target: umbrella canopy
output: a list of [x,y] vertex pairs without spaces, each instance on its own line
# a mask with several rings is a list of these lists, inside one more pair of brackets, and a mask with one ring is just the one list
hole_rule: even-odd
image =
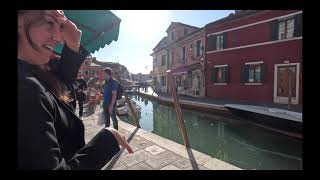
[[[101,48],[104,48],[106,44],[109,45],[113,40],[117,41],[119,32],[119,28],[121,20],[110,11],[106,10],[64,10],[64,13],[67,18],[77,25],[78,28],[82,31],[81,44],[83,46],[91,53],[93,53]],[[57,45],[54,51],[61,55],[63,45]]]

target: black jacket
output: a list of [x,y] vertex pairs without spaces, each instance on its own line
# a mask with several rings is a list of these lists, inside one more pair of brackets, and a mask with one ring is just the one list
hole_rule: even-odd
[[[18,59],[18,169],[100,169],[120,150],[119,145],[112,133],[107,130],[102,129],[86,146],[84,138],[84,126],[81,120],[75,115],[70,106],[62,101],[46,88],[45,83],[36,78],[33,73],[34,66],[29,64],[24,61]],[[80,48],[82,53],[75,53],[65,45],[57,67],[53,71],[61,81],[67,85],[71,85],[75,80],[79,69],[82,63],[85,59],[88,53],[84,48]]]

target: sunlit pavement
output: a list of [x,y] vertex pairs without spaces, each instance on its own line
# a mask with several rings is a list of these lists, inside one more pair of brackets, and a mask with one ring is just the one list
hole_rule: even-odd
[[[197,151],[185,148],[184,146],[141,129],[139,129],[129,124],[119,120],[119,132],[125,136],[132,148],[134,152],[133,154],[128,154],[127,150],[121,149],[120,152],[102,169],[109,170],[210,170],[227,169],[234,170],[239,168]],[[83,118],[83,122],[85,126],[85,140],[87,144],[105,125],[97,125],[98,117],[102,110],[99,106],[98,106],[94,114]],[[112,120],[111,123],[111,128],[112,127]]]

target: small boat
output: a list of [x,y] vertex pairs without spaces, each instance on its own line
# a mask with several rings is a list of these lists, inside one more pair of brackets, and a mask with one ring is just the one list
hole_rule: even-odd
[[252,121],[259,124],[264,125],[268,127],[279,129],[279,130],[291,133],[302,134],[302,113],[295,112],[281,109],[264,107],[260,106],[245,105],[239,104],[227,104],[223,106],[231,111],[234,114],[249,121]]

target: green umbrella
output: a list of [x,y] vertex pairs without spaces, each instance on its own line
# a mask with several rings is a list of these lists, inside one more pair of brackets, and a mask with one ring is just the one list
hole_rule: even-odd
[[[106,10],[64,10],[64,13],[67,18],[76,24],[78,28],[82,30],[81,45],[83,46],[91,53],[93,53],[101,48],[104,48],[105,44],[109,45],[113,40],[117,41],[118,38],[120,22],[121,20],[110,11]],[[63,45],[59,45],[55,47],[55,52],[61,55]]]

